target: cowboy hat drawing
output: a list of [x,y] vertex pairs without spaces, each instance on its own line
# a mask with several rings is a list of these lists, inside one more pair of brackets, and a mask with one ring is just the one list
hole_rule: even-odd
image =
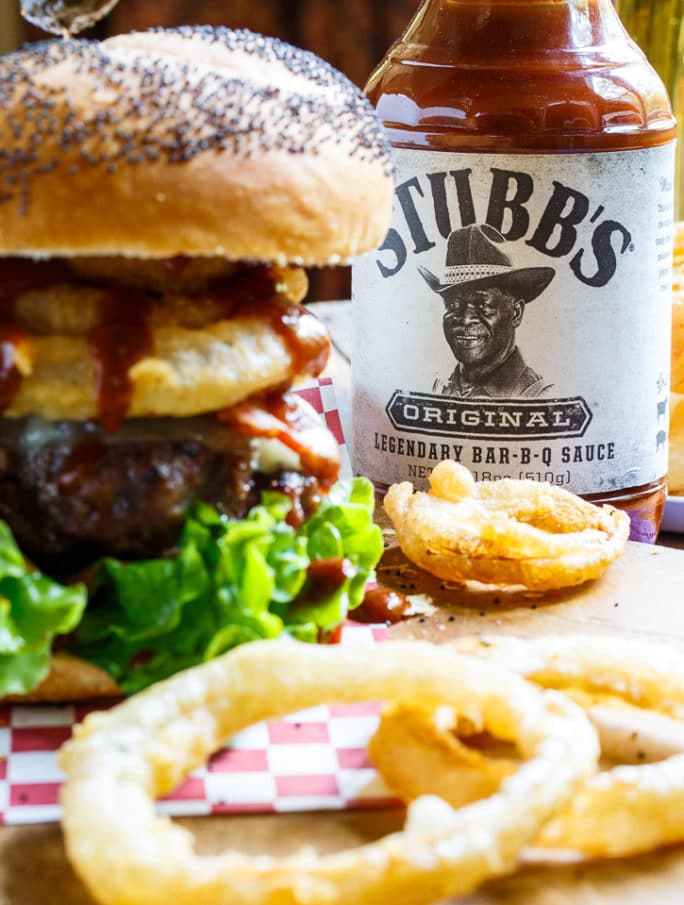
[[441,295],[447,304],[451,295],[460,295],[465,288],[470,291],[494,287],[506,291],[515,299],[527,303],[538,297],[550,283],[556,271],[549,267],[515,267],[508,256],[497,246],[506,241],[494,227],[484,224],[469,226],[452,231],[448,237],[445,269],[440,278],[424,267],[419,265],[418,270],[433,291]]

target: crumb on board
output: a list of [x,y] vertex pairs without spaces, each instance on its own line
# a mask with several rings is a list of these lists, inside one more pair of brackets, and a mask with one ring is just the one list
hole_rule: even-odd
[[424,616],[431,615],[436,612],[436,608],[433,603],[433,598],[426,594],[414,594],[406,596],[411,606],[405,613],[406,616]]

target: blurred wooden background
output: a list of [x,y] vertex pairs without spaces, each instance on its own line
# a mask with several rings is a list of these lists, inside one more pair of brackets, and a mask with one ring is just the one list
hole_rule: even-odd
[[[136,29],[187,24],[224,25],[235,28],[246,28],[269,35],[274,35],[316,53],[330,62],[357,84],[363,86],[368,76],[394,39],[398,38],[421,0],[151,0],[120,0],[119,4],[105,20],[82,37],[103,37]],[[0,52],[7,52],[23,41],[45,40],[46,35],[20,19],[19,0],[0,0]],[[349,272],[344,268],[317,270],[311,273],[310,300],[345,298],[349,296]]]

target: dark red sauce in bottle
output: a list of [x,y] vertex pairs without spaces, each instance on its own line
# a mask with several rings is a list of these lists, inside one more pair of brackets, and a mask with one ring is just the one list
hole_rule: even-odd
[[[660,194],[658,212],[649,210],[653,231],[642,226],[626,200],[616,205],[629,153],[648,152],[662,162],[675,136],[675,124],[663,85],[622,27],[610,0],[426,0],[370,78],[367,90],[399,155],[423,151],[444,159],[420,170],[419,155],[399,173],[394,231],[371,265],[354,273],[355,294],[358,320],[355,338],[379,331],[391,349],[382,352],[382,337],[354,351],[381,373],[393,355],[423,363],[425,379],[396,377],[391,388],[408,393],[451,394],[456,399],[471,397],[482,418],[496,418],[474,398],[497,393],[496,381],[444,379],[438,388],[436,359],[445,342],[439,326],[419,350],[412,337],[424,334],[426,320],[450,309],[445,285],[496,282],[496,275],[533,266],[554,268],[556,281],[537,300],[531,289],[517,287],[518,321],[541,315],[561,284],[558,275],[581,249],[583,256],[574,263],[583,276],[558,307],[553,331],[586,358],[607,363],[597,381],[602,393],[608,381],[625,386],[620,400],[610,404],[613,421],[586,442],[579,422],[567,443],[569,461],[561,461],[560,444],[550,465],[541,462],[543,437],[530,445],[529,460],[486,460],[487,448],[500,442],[477,425],[480,461],[463,454],[461,461],[485,479],[488,475],[553,479],[594,501],[615,504],[631,513],[634,539],[654,541],[660,523],[666,491],[664,449],[666,424],[655,421],[667,395],[667,338],[661,326],[664,381],[657,378],[654,352],[649,350],[649,367],[635,341],[649,343],[648,313],[662,325],[668,280],[668,224],[671,220],[672,171],[646,162],[642,180],[652,180],[651,200]],[[401,420],[405,413],[389,393],[373,398],[374,372],[369,364],[355,379],[353,446],[353,467],[370,475],[381,490],[393,481],[428,477],[434,464],[475,432],[470,414],[470,429],[430,436],[437,418],[459,420],[461,411],[425,413],[425,408],[411,409],[397,431],[384,411]],[[618,271],[649,247],[650,288],[616,308],[614,335],[603,334],[600,344],[577,316],[578,298],[589,312],[600,307],[605,297],[590,282],[606,278],[588,266],[605,239]],[[469,307],[469,325],[452,338],[452,348],[473,360],[491,321]],[[435,276],[431,288],[418,275],[410,285],[426,299],[420,317],[406,314],[396,273],[416,272],[420,263]],[[381,327],[388,317],[372,322],[379,285],[393,282],[392,317],[404,326],[405,344]],[[599,455],[599,441],[611,442],[616,464],[581,472],[572,457]],[[620,435],[620,422],[627,424],[640,377],[651,396],[646,416]],[[435,440],[434,458],[411,459],[405,441]],[[580,392],[596,426],[605,422],[592,386]],[[557,195],[544,224],[535,205],[556,185]],[[552,370],[537,348],[527,370]],[[520,364],[517,392],[533,379]],[[641,432],[645,439],[637,452],[630,452],[631,439]],[[467,226],[477,243],[464,251]],[[573,395],[554,379],[556,396]],[[617,162],[615,171],[600,162],[604,155]],[[528,255],[522,267],[514,260],[519,251]],[[442,259],[429,257],[436,242]],[[530,260],[530,247],[546,252]],[[509,423],[519,417],[510,405]],[[529,342],[522,338],[520,348],[525,355]]]

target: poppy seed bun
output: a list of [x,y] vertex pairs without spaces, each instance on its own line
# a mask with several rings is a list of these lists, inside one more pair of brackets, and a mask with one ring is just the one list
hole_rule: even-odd
[[141,258],[165,258],[179,254],[322,265],[343,262],[378,245],[384,237],[392,204],[393,184],[389,148],[371,105],[350,81],[314,55],[246,31],[189,27],[118,36],[102,42],[69,41],[30,46],[0,60],[0,255],[53,256],[117,255]]

